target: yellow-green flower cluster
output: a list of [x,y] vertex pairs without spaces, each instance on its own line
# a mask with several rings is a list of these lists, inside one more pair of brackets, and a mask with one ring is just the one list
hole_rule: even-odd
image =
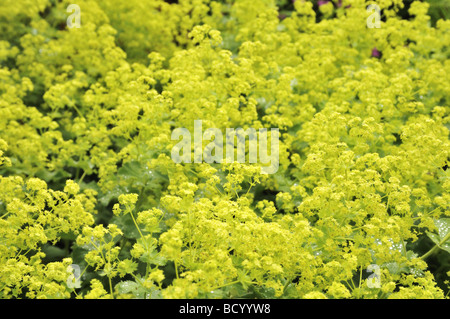
[[71,290],[66,283],[69,273],[66,268],[72,263],[72,258],[65,258],[61,261],[47,263],[42,261],[46,256],[41,247],[48,242],[57,243],[64,234],[78,235],[83,227],[94,223],[94,212],[95,198],[91,191],[80,194],[73,193],[74,185],[73,181],[68,180],[64,192],[51,190],[43,180],[36,178],[29,178],[26,182],[19,176],[4,177],[0,176],[0,200],[1,204],[0,226],[0,278],[1,283],[0,296],[4,298],[11,297],[42,298],[69,298]]

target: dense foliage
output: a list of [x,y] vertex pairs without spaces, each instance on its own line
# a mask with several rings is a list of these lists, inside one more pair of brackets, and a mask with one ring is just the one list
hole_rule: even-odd
[[[381,28],[366,27],[368,0],[301,1],[246,0],[228,1],[192,0],[169,1],[153,0],[75,0],[81,10],[81,28],[67,28],[69,0],[1,0],[0,5],[0,298],[446,298],[450,257],[450,175],[449,171],[450,24],[435,6],[431,22],[426,1],[376,0],[381,10]],[[171,158],[171,131],[179,126],[192,130],[195,119],[202,119],[204,127],[229,128],[280,128],[279,170],[274,174],[261,174],[258,164],[175,164]],[[373,266],[379,267],[379,286],[368,284]],[[77,265],[81,271],[79,280],[71,272]]]

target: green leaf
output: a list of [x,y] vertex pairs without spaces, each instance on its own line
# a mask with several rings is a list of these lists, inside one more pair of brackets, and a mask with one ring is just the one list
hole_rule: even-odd
[[63,170],[53,171],[52,172],[47,170],[41,170],[37,172],[36,173],[36,177],[37,177],[47,182],[54,181],[63,180],[69,178],[70,178],[71,174]]
[[46,262],[54,261],[59,260],[67,256],[67,252],[66,250],[49,244],[45,244],[42,248],[42,252],[44,252],[46,256],[45,259]]
[[226,297],[226,295],[223,290],[219,289],[216,289],[216,290],[209,292],[204,293],[204,295],[202,295],[202,299],[222,299]]
[[385,264],[382,266],[386,267],[391,274],[397,274],[401,273],[401,270],[397,262],[390,262]]
[[[405,264],[407,263],[402,263],[400,264],[396,262],[389,262],[382,265],[383,268],[387,268],[390,273],[393,274],[400,274],[405,273],[410,274],[414,274],[418,276],[422,276],[424,272],[420,270],[413,267],[410,267]],[[417,256],[418,255],[411,251],[408,251],[406,255],[409,260],[410,260],[417,257]]]
[[438,234],[433,233],[429,232],[426,232],[429,238],[440,248],[450,253],[450,239],[449,239],[444,242],[443,241],[450,231],[450,218],[440,218],[442,219],[435,220],[434,223],[438,231]]
[[144,253],[139,259],[144,262],[146,263],[155,265],[160,266],[164,266],[167,262],[167,260],[163,257],[155,250],[152,250],[154,251]]
[[440,236],[439,236],[436,234],[430,232],[426,232],[429,238],[437,245],[439,244],[440,240]]
[[161,292],[162,291],[154,287],[153,287],[149,289],[151,290],[147,290],[146,295],[146,299],[163,299],[163,297]]
[[116,286],[117,291],[121,294],[126,294],[131,293],[136,294],[137,290],[139,289],[140,285],[133,281],[123,281],[119,283]]
[[71,255],[74,264],[83,265],[87,265],[86,261],[85,260],[85,255],[87,254],[88,250],[81,247],[75,244],[72,249],[72,257]]
[[291,283],[289,283],[286,287],[283,294],[283,297],[288,298],[298,298],[299,294],[295,286],[295,284]]
[[250,286],[250,290],[253,291],[256,297],[262,299],[271,299],[275,298],[275,291],[273,288],[261,287]]
[[418,254],[411,250],[410,250],[406,252],[406,257],[410,260],[411,260],[418,257]]
[[238,283],[222,288],[223,292],[229,296],[229,298],[249,298],[254,297],[254,294],[248,291],[247,286],[243,286],[241,283]]
[[450,241],[446,241],[446,242],[438,246],[442,249],[448,252],[449,254],[450,252]]
[[117,290],[120,294],[132,294],[135,298],[140,299],[162,299],[162,295],[160,290],[155,287],[149,288],[148,289],[144,287],[138,283],[134,281],[122,281],[115,286]]
[[155,239],[151,237],[146,237],[148,238],[141,238],[137,239],[137,242],[148,249],[139,259],[140,260],[145,263],[159,266],[163,266],[167,264],[167,259],[160,255],[158,251],[156,249],[156,244]]
[[99,197],[99,201],[103,206],[107,206],[110,202],[113,199],[118,198],[121,194],[125,193],[124,192],[121,187],[120,187],[116,185],[112,190],[105,193],[100,194]]
[[127,274],[131,274],[135,272],[137,270],[138,266],[138,264],[129,259],[127,259],[120,261],[118,264],[117,269],[120,275],[123,276]]
[[167,183],[167,178],[155,172],[155,173],[150,170],[147,165],[137,161],[132,161],[124,164],[118,170],[117,175],[113,179],[115,186],[113,189],[105,193],[101,193],[99,196],[99,201],[102,205],[107,206],[111,200],[116,199],[122,194],[132,193],[130,192],[140,193],[142,189],[150,190],[156,194],[160,194],[163,188],[165,183]]
[[138,188],[142,188],[146,186],[147,182],[153,178],[153,174],[151,170],[144,164],[140,162],[136,161],[132,161],[124,164],[118,171],[118,175],[121,180],[126,180],[128,185],[132,185]]

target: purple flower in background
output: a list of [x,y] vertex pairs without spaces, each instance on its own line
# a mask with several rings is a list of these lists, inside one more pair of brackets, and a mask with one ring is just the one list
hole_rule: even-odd
[[372,51],[372,52],[371,56],[374,57],[379,58],[381,57],[381,53],[377,48],[373,48]]

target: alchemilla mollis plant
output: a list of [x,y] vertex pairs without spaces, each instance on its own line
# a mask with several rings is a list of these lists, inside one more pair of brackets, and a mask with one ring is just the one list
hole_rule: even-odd
[[[430,3],[418,1],[310,0],[188,0],[172,1],[150,0],[1,0],[0,5],[0,298],[381,298],[446,298],[449,292],[450,232],[450,107],[450,21],[435,15],[430,21]],[[264,133],[276,128],[276,148],[267,148],[277,169],[264,171],[259,157],[264,134],[222,150],[226,130],[232,128]],[[202,132],[216,132],[196,141],[195,125],[201,121]],[[179,129],[193,138],[182,142],[172,133]],[[235,150],[242,160],[218,161]],[[205,150],[216,160],[196,160]],[[181,155],[184,160],[174,160],[173,154]]]

